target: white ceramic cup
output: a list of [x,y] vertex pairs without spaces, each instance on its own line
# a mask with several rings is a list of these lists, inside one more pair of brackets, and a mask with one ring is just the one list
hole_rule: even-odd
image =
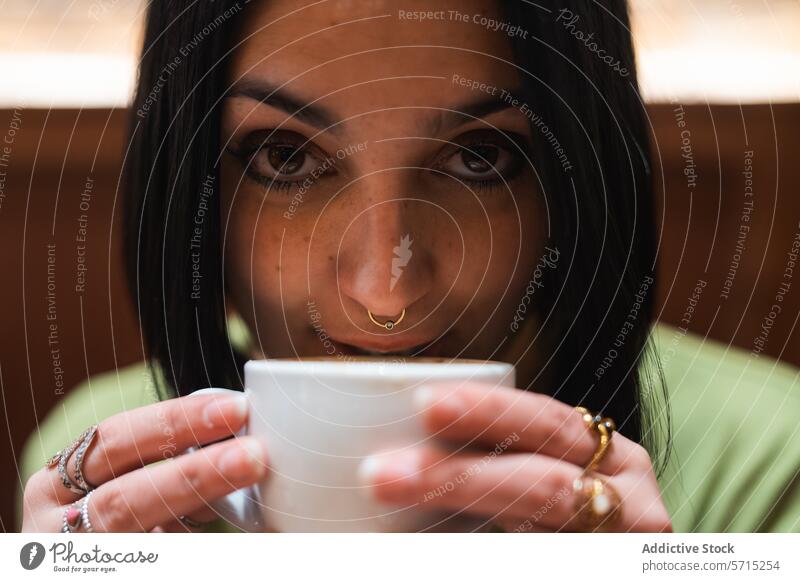
[[[514,367],[509,364],[489,361],[412,358],[399,361],[364,358],[344,360],[332,357],[297,360],[278,359],[250,361],[245,366],[245,393],[250,405],[248,425],[243,433],[257,436],[266,446],[269,462],[268,476],[260,485],[237,491],[213,504],[224,518],[245,531],[321,532],[474,531],[483,522],[479,519],[443,514],[415,505],[403,507],[384,505],[373,500],[359,472],[362,461],[370,455],[424,444],[433,438],[422,429],[419,411],[413,397],[416,389],[425,383],[477,381],[492,386],[514,386]],[[215,388],[195,392],[223,391]]]

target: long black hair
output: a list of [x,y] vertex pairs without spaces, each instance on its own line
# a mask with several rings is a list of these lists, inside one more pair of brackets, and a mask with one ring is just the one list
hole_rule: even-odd
[[[535,165],[549,210],[550,242],[560,250],[560,268],[549,270],[536,304],[549,350],[544,376],[550,380],[550,393],[568,404],[581,405],[615,419],[621,432],[664,459],[669,441],[666,399],[659,402],[660,375],[645,377],[642,366],[654,309],[656,244],[646,114],[638,90],[626,1],[565,0],[554,11],[520,0],[503,2],[516,61],[522,79],[523,99],[531,107]],[[244,356],[231,347],[228,336],[223,273],[219,189],[220,113],[228,79],[227,63],[237,35],[237,24],[248,8],[243,1],[199,0],[188,3],[166,1],[150,2],[135,97],[131,109],[130,137],[125,158],[125,259],[130,288],[135,299],[147,355],[163,372],[162,396],[182,395],[205,386],[241,387]],[[203,220],[199,235],[195,221],[202,203]],[[667,434],[666,443],[653,443],[654,437]]]

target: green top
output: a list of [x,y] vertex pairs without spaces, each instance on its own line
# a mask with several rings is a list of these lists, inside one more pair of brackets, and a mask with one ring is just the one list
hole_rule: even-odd
[[[656,356],[661,361],[670,402],[673,437],[673,453],[659,483],[676,532],[800,532],[800,430],[797,419],[800,408],[800,384],[796,368],[765,357],[754,357],[748,352],[690,334],[663,324],[657,324],[651,334]],[[126,368],[92,377],[71,392],[60,405],[52,410],[29,439],[22,455],[21,477],[23,483],[57,450],[69,442],[87,426],[118,412],[157,401],[148,367],[141,363]],[[231,330],[232,341],[237,344],[247,333],[239,321]]]

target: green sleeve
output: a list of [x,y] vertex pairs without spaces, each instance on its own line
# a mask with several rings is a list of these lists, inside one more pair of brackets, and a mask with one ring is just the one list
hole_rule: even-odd
[[800,532],[800,424],[797,420],[800,409],[800,383],[797,369],[772,359],[686,333],[679,329],[659,324],[654,334],[656,350],[663,367],[671,411],[674,449],[670,464],[659,480],[666,505],[672,517],[675,532]]

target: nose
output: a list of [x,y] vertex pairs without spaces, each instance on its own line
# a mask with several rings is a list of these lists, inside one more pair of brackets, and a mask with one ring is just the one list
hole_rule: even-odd
[[409,309],[431,291],[434,267],[431,254],[425,244],[423,217],[419,205],[424,203],[406,199],[401,195],[393,197],[389,196],[371,201],[353,220],[343,240],[338,273],[340,289],[362,309],[371,311],[376,317],[395,318],[405,309]]

